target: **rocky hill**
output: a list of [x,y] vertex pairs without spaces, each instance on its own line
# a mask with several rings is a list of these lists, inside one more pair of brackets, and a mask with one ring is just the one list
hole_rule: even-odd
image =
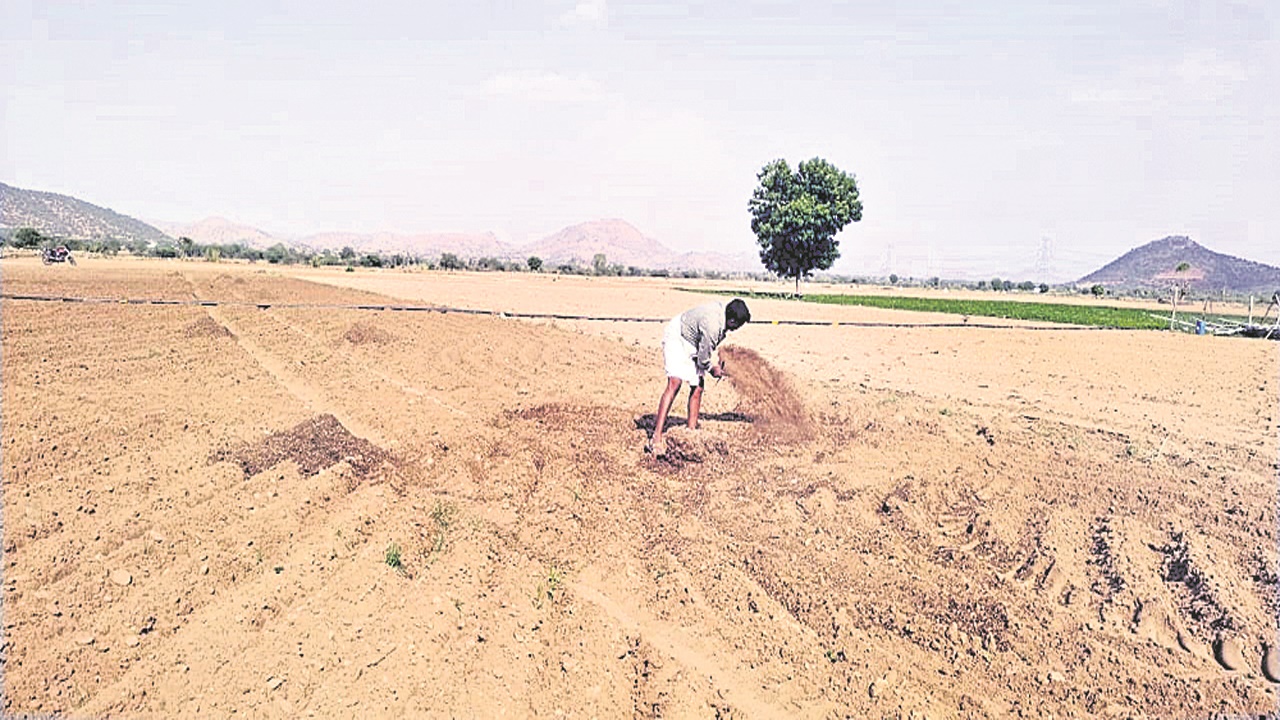
[[528,255],[536,255],[551,263],[573,263],[589,266],[596,254],[604,254],[608,263],[646,267],[663,267],[674,259],[676,254],[656,241],[644,235],[635,227],[620,219],[608,219],[581,223],[564,229],[522,248]]
[[1259,292],[1267,295],[1280,289],[1280,268],[1211,251],[1184,236],[1169,236],[1134,249],[1096,271],[1078,280],[1079,284],[1100,284],[1123,288],[1138,288],[1165,287],[1175,282],[1182,282],[1193,288],[1205,291],[1225,291],[1239,293]]
[[590,266],[595,254],[603,254],[608,264],[654,269],[683,270],[760,271],[761,267],[757,257],[750,255],[729,255],[711,252],[676,252],[621,219],[607,219],[581,223],[568,227],[520,249],[523,254],[539,256],[551,264],[567,263]]
[[188,237],[202,245],[219,245],[242,244],[249,247],[265,249],[281,241],[268,233],[251,226],[238,223],[219,217],[210,217],[195,223],[180,223],[155,221],[151,223],[173,237]]
[[51,236],[80,240],[115,239],[124,242],[143,240],[154,243],[171,239],[162,231],[139,220],[66,195],[23,189],[0,183],[0,228],[14,229],[29,227]]
[[153,225],[69,196],[17,188],[0,183],[0,228],[31,227],[49,235],[79,239],[112,238],[128,241],[169,242],[184,235],[202,245],[239,243],[262,250],[279,243],[314,251],[350,248],[360,253],[401,253],[430,258],[449,252],[463,259],[494,258],[521,261],[536,254],[548,265],[572,264],[589,267],[597,254],[603,254],[608,264],[650,269],[746,272],[762,270],[758,258],[750,253],[733,255],[711,252],[678,252],[647,236],[631,224],[621,219],[596,220],[573,225],[523,247],[505,243],[492,232],[462,233],[318,233],[296,238],[280,238],[257,228],[215,216],[194,223],[158,222]]

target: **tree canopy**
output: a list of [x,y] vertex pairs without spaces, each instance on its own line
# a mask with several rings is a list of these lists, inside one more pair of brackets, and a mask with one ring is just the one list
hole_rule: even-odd
[[48,239],[47,237],[34,228],[24,227],[17,230],[14,234],[11,240],[11,244],[17,248],[37,248]]
[[760,257],[765,268],[778,275],[795,279],[798,294],[799,280],[816,269],[827,270],[839,256],[839,248],[834,236],[850,223],[861,220],[862,208],[854,176],[842,171],[820,157],[799,163],[794,173],[785,160],[779,159],[766,164],[758,175],[759,184],[750,200],[751,226],[760,246]]

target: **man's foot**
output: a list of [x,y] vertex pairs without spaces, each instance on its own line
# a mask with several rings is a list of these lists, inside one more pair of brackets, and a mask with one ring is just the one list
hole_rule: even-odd
[[652,454],[656,457],[666,455],[666,446],[665,439],[659,438],[660,439],[647,441],[644,449],[647,454]]

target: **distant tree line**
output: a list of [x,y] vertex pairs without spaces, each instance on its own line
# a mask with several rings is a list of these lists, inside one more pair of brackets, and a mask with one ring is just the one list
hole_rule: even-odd
[[459,270],[505,272],[549,272],[557,274],[589,276],[706,278],[719,279],[738,277],[765,279],[765,274],[729,273],[714,271],[650,269],[608,262],[605,254],[597,253],[589,266],[570,262],[548,267],[539,256],[531,256],[524,260],[507,259],[495,257],[461,258],[454,253],[445,252],[436,257],[402,253],[358,252],[348,245],[338,250],[326,249],[315,251],[278,243],[265,249],[255,248],[242,243],[200,243],[184,236],[172,241],[150,242],[144,240],[126,241],[115,239],[87,240],[46,235],[32,228],[23,228],[5,233],[3,244],[17,248],[32,249],[63,244],[74,252],[85,252],[113,256],[123,252],[136,256],[172,259],[195,259],[213,262],[237,260],[283,265],[292,265],[400,268],[414,266],[432,270]]
[[32,228],[20,228],[4,234],[3,244],[14,248],[27,249],[64,245],[73,252],[84,252],[113,256],[123,252],[138,256],[177,259],[200,259],[213,262],[224,260],[243,260],[285,265],[395,267],[423,264],[423,260],[416,256],[404,253],[358,253],[348,246],[338,251],[327,249],[319,251],[287,246],[280,242],[265,249],[251,247],[243,243],[200,243],[184,236],[172,241],[150,242],[142,239],[125,241],[113,238],[93,239],[66,238],[42,233]]
[[[604,252],[595,254],[590,264],[572,263],[548,264],[536,255],[522,260],[494,257],[462,258],[448,251],[437,256],[424,256],[407,253],[358,252],[348,245],[339,250],[325,249],[317,251],[277,243],[265,249],[251,247],[242,243],[199,243],[185,236],[169,242],[123,241],[116,239],[83,240],[46,235],[30,227],[1,231],[4,246],[32,249],[61,244],[73,251],[109,255],[125,252],[137,256],[210,261],[236,260],[284,265],[334,266],[380,268],[420,267],[426,270],[549,273],[565,275],[615,277],[652,277],[694,279],[739,279],[759,281],[775,281],[787,278],[768,272],[731,272],[711,270],[675,270],[646,268],[609,262]],[[937,276],[919,279],[891,274],[885,279],[819,273],[813,280],[835,284],[870,284],[884,282],[896,286],[1049,293],[1050,284],[994,278],[975,282],[943,280]],[[1080,291],[1100,295],[1107,293],[1101,285]]]
[[546,272],[563,275],[629,277],[665,277],[718,279],[737,278],[765,279],[765,273],[735,273],[712,270],[679,270],[657,269],[608,262],[606,255],[602,253],[595,254],[590,265],[575,263],[565,263],[549,266],[539,256],[530,256],[525,261],[499,258],[490,256],[467,259],[460,258],[455,253],[442,253],[437,260],[427,260],[423,262],[428,269],[509,272]]

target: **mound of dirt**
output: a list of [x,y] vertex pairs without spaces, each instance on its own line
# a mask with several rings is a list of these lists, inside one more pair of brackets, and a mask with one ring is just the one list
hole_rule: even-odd
[[185,326],[183,332],[184,336],[189,338],[204,337],[232,337],[233,333],[227,328],[206,314],[205,316]]
[[702,463],[713,458],[725,458],[731,455],[731,439],[720,432],[707,428],[692,432],[680,424],[667,430],[666,438],[666,452],[661,458],[669,463],[679,466],[689,463]]
[[719,350],[729,381],[741,397],[741,403],[736,410],[752,418],[761,429],[773,435],[795,438],[804,437],[808,432],[811,425],[803,403],[786,375],[772,366],[753,350],[734,346],[726,346]]
[[369,323],[358,322],[352,325],[343,335],[343,339],[354,345],[363,345],[370,344],[383,345],[391,342],[396,338],[391,334]]
[[359,478],[366,479],[381,471],[385,464],[394,463],[394,459],[388,452],[368,441],[353,435],[332,415],[327,413],[316,416],[285,431],[273,433],[259,442],[233,450],[216,452],[210,457],[211,462],[230,461],[240,465],[247,477],[253,476],[285,460],[294,460],[301,474],[310,477],[339,462],[346,460]]

